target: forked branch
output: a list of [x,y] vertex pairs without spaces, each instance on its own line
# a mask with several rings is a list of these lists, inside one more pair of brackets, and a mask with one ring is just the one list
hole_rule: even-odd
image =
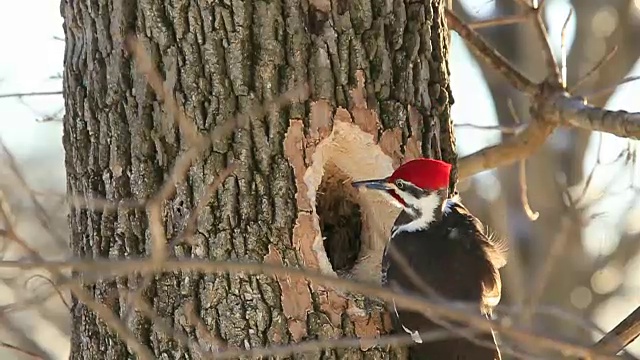
[[543,145],[557,127],[562,126],[610,133],[618,136],[636,139],[640,137],[640,113],[632,113],[624,111],[612,111],[589,105],[583,97],[573,96],[567,91],[567,87],[553,56],[547,34],[540,16],[541,1],[538,7],[526,9],[526,13],[531,17],[543,41],[544,52],[549,74],[543,82],[537,84],[517,69],[482,38],[472,27],[464,23],[450,10],[446,9],[446,17],[450,28],[458,33],[466,42],[473,53],[490,67],[494,69],[510,84],[530,97],[530,121],[514,136],[508,138],[502,142],[461,158],[458,163],[458,175],[462,179],[483,171],[510,164],[527,158]]

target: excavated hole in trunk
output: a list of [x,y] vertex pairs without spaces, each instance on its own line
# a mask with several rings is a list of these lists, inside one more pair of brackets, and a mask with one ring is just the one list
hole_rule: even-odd
[[340,276],[345,276],[353,269],[361,250],[361,240],[362,222],[360,206],[357,201],[357,192],[350,184],[350,179],[336,166],[332,163],[326,163],[324,170],[324,176],[317,192],[316,208],[323,238],[323,245],[332,268]]

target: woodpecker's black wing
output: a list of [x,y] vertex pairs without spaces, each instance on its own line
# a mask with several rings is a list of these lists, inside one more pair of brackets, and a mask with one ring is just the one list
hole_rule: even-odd
[[482,309],[484,313],[491,314],[491,310],[497,305],[501,297],[501,280],[499,271],[507,262],[506,258],[508,249],[508,245],[505,239],[488,233],[489,229],[482,224],[477,218],[470,213],[464,205],[456,201],[449,201],[448,206],[449,212],[445,213],[445,218],[449,223],[460,224],[459,231],[450,231],[450,237],[454,240],[463,241],[464,238],[472,238],[477,240],[491,266],[492,270],[483,280],[483,288]]
[[[478,304],[478,312],[487,316],[500,299],[501,285],[498,269],[505,264],[505,243],[488,238],[481,223],[461,204],[450,200],[442,218],[435,221],[426,229],[410,232],[402,232],[395,235],[387,246],[393,246],[395,252],[405,258],[408,266],[428,285],[445,298]],[[421,314],[395,307],[395,304],[389,304],[396,332],[405,332],[412,333],[416,342],[410,349],[410,358],[414,360],[423,359],[454,360],[493,360],[501,358],[493,333],[476,334],[475,339],[495,345],[491,347],[479,345],[463,337],[452,335],[449,339],[438,341],[425,341],[421,343],[417,333],[444,328]],[[424,294],[420,289],[403,270],[403,266],[385,250],[382,267],[383,271],[382,278],[384,285],[404,291]],[[403,213],[396,219],[396,226],[410,221],[408,215]]]

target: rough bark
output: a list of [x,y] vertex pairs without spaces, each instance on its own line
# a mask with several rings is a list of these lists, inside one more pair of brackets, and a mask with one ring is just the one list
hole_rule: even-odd
[[[174,247],[178,258],[203,258],[215,261],[279,261],[290,266],[311,266],[298,232],[307,210],[301,196],[300,172],[312,165],[309,156],[287,153],[287,145],[301,146],[308,152],[327,137],[335,121],[351,122],[372,138],[397,165],[408,151],[455,162],[456,156],[449,115],[451,100],[447,62],[448,48],[442,1],[414,2],[407,0],[302,1],[298,0],[250,1],[109,0],[61,1],[66,39],[64,90],[66,109],[63,140],[66,153],[68,192],[88,199],[105,198],[118,206],[114,209],[73,208],[70,215],[72,251],[76,257],[123,259],[150,255],[150,232],[145,210],[128,207],[123,200],[151,198],[165,180],[178,155],[189,146],[179,130],[165,126],[163,106],[125,49],[126,36],[134,32],[153,58],[168,87],[202,134],[238,114],[246,114],[257,104],[273,101],[282,93],[308,83],[311,97],[307,102],[249,117],[248,125],[237,129],[230,138],[217,142],[191,167],[186,181],[179,185],[175,195],[162,205],[167,239],[178,237],[197,201],[209,183],[232,161],[239,165],[233,176],[227,178],[199,217],[195,237]],[[187,307],[192,304],[208,330],[231,348],[243,348],[347,336],[376,335],[385,331],[381,315],[371,324],[349,311],[353,306],[339,294],[305,282],[289,282],[261,276],[175,272],[157,275],[141,293],[161,318],[196,342],[207,342],[203,334],[187,318]],[[82,280],[84,288],[123,319],[136,338],[158,358],[199,358],[199,354],[162,331],[125,300],[125,292],[143,288],[143,281],[136,275],[109,281]],[[78,300],[74,298],[71,358],[132,358],[130,350],[109,327]],[[328,350],[306,355],[311,358],[398,358],[397,350],[374,347],[368,350]],[[335,206],[347,207],[349,236],[359,236],[359,212],[338,200],[317,200],[323,231],[332,220],[322,218]],[[347,250],[334,243],[330,251],[343,253]],[[362,249],[358,256],[345,256],[344,263],[362,257]],[[327,110],[322,115],[311,115],[317,109]],[[302,353],[291,358],[307,358]],[[294,160],[299,155],[302,166]]]

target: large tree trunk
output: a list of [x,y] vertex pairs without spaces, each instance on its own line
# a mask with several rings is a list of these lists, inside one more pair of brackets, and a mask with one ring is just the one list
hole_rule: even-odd
[[[357,196],[343,180],[384,175],[407,158],[422,155],[456,161],[449,111],[452,100],[449,87],[447,31],[443,20],[444,1],[318,0],[309,3],[300,0],[242,1],[110,0],[62,1],[66,42],[64,82],[65,103],[64,138],[69,193],[89,199],[106,198],[115,208],[76,207],[71,210],[72,247],[75,257],[120,259],[145,257],[151,254],[151,237],[147,211],[130,207],[128,199],[149,200],[167,179],[176,159],[190,147],[187,137],[175,127],[167,126],[165,105],[135,66],[139,62],[126,49],[126,35],[134,34],[152,58],[171,93],[203,135],[241,113],[249,119],[229,137],[216,142],[199,157],[172,197],[162,203],[167,240],[181,235],[187,219],[211,182],[233,161],[238,168],[224,181],[198,217],[195,234],[170,250],[179,258],[201,258],[213,261],[273,262],[366,279],[376,279],[385,230],[389,230],[393,214],[379,206],[379,199]],[[123,320],[139,342],[158,358],[199,358],[195,347],[180,341],[128,302],[127,292],[139,290],[154,311],[173,331],[183,333],[195,344],[215,346],[189,314],[192,308],[210,333],[225,344],[222,348],[245,348],[348,336],[377,336],[387,331],[383,315],[364,316],[355,309],[356,303],[341,292],[301,280],[239,274],[206,274],[186,272],[160,273],[147,283],[137,276],[97,281],[79,276],[85,289]],[[110,326],[74,297],[71,358],[130,358],[132,352]],[[402,353],[394,349],[375,347],[368,349],[326,350],[322,358],[396,358]],[[258,104],[274,102],[283,92],[290,91],[306,84],[310,96],[304,102],[259,113],[250,110]],[[382,232],[372,224],[371,219],[383,222]]]

